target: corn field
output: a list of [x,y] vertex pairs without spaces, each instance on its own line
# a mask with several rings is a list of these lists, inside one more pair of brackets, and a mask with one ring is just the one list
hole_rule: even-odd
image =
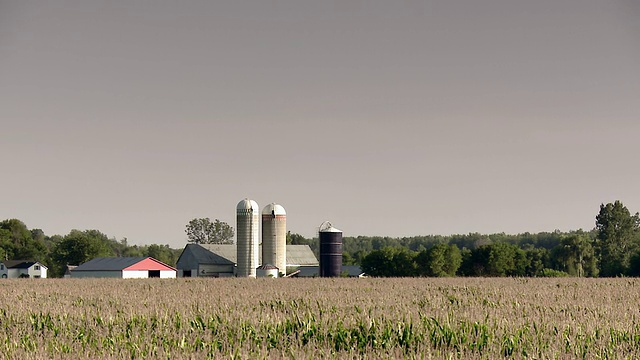
[[155,279],[133,280],[105,279],[13,279],[0,282],[3,306],[0,310],[0,359],[75,359],[82,358],[121,359],[192,359],[215,358],[242,359],[307,359],[328,358],[367,359],[390,358],[485,359],[508,358],[555,359],[640,359],[640,280],[620,278],[616,279],[456,278],[444,279],[265,279]]

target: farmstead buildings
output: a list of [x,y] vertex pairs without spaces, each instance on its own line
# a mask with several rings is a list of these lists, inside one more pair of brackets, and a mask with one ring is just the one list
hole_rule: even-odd
[[122,278],[126,279],[135,278],[176,278],[176,269],[150,257],[104,257],[93,259],[71,270],[71,278]]
[[[183,251],[177,262],[178,277],[231,277],[235,275],[237,259],[237,246],[224,244],[188,244]],[[299,268],[311,266],[318,266],[319,262],[308,245],[286,245],[286,267]],[[258,251],[259,258],[257,263],[262,264],[262,250]]]

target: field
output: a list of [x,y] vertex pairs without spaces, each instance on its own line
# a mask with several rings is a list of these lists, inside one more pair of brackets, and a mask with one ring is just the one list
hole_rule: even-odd
[[542,359],[640,358],[640,281],[635,279],[545,279],[521,278],[379,279],[156,279],[134,280],[99,279],[33,279],[0,281],[3,305],[0,311],[0,359],[54,359],[63,358],[142,359],[153,358],[176,359],[229,358],[237,359],[396,358],[492,359],[504,357]]

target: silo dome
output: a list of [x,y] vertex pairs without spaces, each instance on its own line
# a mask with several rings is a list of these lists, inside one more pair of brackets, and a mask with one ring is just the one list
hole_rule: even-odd
[[271,203],[264,207],[262,214],[265,215],[286,215],[286,212],[283,206],[280,205],[275,203]]
[[237,210],[252,210],[256,212],[260,210],[256,201],[245,198],[239,202],[237,206]]
[[284,274],[286,274],[286,210],[280,205],[272,203],[264,207],[262,214],[262,258],[263,264],[274,264]]

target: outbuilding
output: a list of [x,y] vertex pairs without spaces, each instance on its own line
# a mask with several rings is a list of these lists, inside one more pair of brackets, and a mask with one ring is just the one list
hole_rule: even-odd
[[140,278],[176,278],[176,269],[153,258],[149,257],[104,257],[102,258],[95,258],[70,270],[72,278],[121,278],[125,279]]

